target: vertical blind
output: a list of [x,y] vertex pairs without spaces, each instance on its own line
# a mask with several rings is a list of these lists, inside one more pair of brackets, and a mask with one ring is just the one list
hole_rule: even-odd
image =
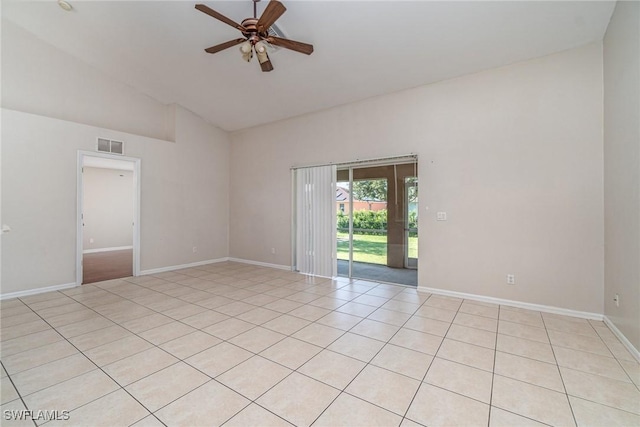
[[336,218],[335,205],[336,183],[336,165],[322,166],[295,169],[295,205],[296,257],[295,261],[296,269],[302,273],[327,277],[333,277],[337,275],[336,239]]

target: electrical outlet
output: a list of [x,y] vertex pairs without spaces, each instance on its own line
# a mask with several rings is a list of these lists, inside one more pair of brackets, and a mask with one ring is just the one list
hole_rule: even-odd
[[620,297],[619,299],[619,294],[615,294],[614,301],[616,305],[616,307],[619,307]]
[[195,245],[192,249],[193,254],[194,253],[197,253],[197,248]]
[[446,221],[447,219],[447,213],[445,212],[437,212],[437,221]]
[[275,248],[271,248],[271,254],[276,254],[276,249]]
[[94,238],[90,238],[89,241],[90,243],[94,243]]
[[507,274],[507,284],[514,285],[515,283],[515,275],[511,274]]

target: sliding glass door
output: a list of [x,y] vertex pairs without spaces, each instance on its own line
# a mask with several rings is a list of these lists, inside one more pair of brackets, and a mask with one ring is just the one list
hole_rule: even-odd
[[364,162],[354,165],[345,165],[337,170],[336,205],[336,248],[338,263],[338,275],[351,278],[412,285],[417,285],[417,168],[415,156],[392,161]]

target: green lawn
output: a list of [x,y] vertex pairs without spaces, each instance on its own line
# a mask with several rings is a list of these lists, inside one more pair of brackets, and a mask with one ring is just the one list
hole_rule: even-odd
[[[354,234],[353,249],[353,257],[354,261],[381,264],[386,264],[387,250],[387,235],[368,235]],[[349,260],[349,248],[348,233],[338,232],[337,237],[338,241],[337,246],[338,259],[345,260]],[[409,258],[417,258],[417,237],[409,237]]]

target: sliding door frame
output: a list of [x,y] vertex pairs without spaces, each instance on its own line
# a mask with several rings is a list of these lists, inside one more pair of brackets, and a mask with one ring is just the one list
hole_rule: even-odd
[[[353,181],[353,170],[360,168],[380,166],[397,165],[411,163],[418,164],[418,154],[410,154],[368,159],[358,159],[348,162],[329,163],[298,166],[293,166],[290,168],[291,176],[291,271],[297,271],[297,258],[296,260],[297,246],[297,234],[296,194],[297,190],[296,173],[297,169],[321,166],[336,166],[336,170],[349,170],[349,182],[351,188]],[[352,191],[349,191],[349,204],[350,208],[349,217],[349,255],[348,276],[349,280],[353,278],[353,196]],[[334,267],[337,262],[337,247],[335,237],[338,229],[334,229]],[[337,213],[334,208],[334,225]]]
[[[399,165],[413,163],[416,165],[416,178],[417,176],[417,168],[418,158],[417,154],[410,154],[408,155],[396,156],[377,159],[359,160],[337,164],[339,170],[348,170],[349,176],[349,234],[348,232],[349,246],[348,275],[348,279],[353,279],[353,213],[354,209],[353,200],[353,185],[354,169],[366,168],[382,166]],[[408,242],[405,242],[405,259],[408,255]],[[405,211],[405,223],[408,223],[408,213]],[[406,211],[409,206],[405,206]],[[403,193],[402,197],[406,197]]]
[[349,251],[348,274],[348,278],[352,280],[353,274],[353,214],[354,210],[353,199],[353,190],[352,192],[353,184],[353,167],[349,167],[349,232],[348,236],[349,242]]

